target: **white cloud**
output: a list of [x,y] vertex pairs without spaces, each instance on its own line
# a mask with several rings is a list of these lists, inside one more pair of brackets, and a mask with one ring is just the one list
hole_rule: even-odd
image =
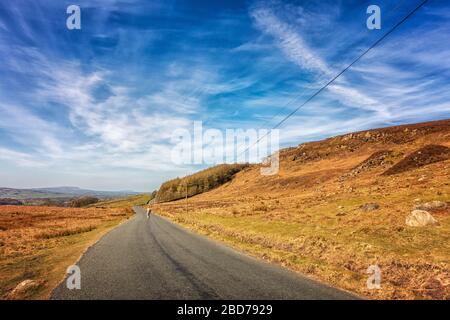
[[[256,25],[260,30],[274,38],[277,45],[286,57],[302,69],[310,74],[314,75],[317,85],[317,89],[335,76],[337,72],[328,66],[328,64],[318,55],[317,51],[310,47],[306,42],[300,32],[287,23],[279,19],[273,12],[271,8],[259,6],[251,11],[251,15],[255,21]],[[388,115],[387,110],[374,98],[360,91],[354,86],[350,87],[345,78],[342,76],[332,84],[328,88],[340,102],[354,108],[361,108]]]
[[[222,82],[215,72],[192,66],[195,71],[190,73],[183,70],[184,77],[170,78],[160,85],[160,89],[143,95],[136,95],[131,88],[116,85],[110,81],[111,73],[106,71],[83,72],[78,62],[64,60],[48,61],[38,51],[30,50],[25,53],[36,68],[32,70],[27,69],[21,58],[14,71],[27,75],[31,74],[40,80],[37,88],[30,93],[31,100],[25,107],[16,105],[12,106],[0,105],[0,127],[7,129],[11,136],[27,148],[34,148],[33,154],[21,154],[21,163],[58,167],[59,173],[68,175],[75,171],[81,174],[89,172],[93,175],[99,170],[148,170],[148,180],[152,181],[151,172],[165,172],[170,176],[188,168],[174,165],[171,160],[171,137],[175,129],[191,127],[193,118],[203,114],[202,99],[209,95],[241,89],[253,83],[248,79]],[[69,125],[56,125],[32,112],[36,104],[54,108],[63,108],[68,115]],[[97,87],[107,87],[110,94],[101,100],[96,99],[94,92]],[[12,161],[14,154],[4,152],[3,160]]]
[[[2,61],[2,72],[20,75],[26,84],[12,105],[8,103],[4,88],[0,88],[0,126],[5,132],[6,147],[0,147],[0,160],[20,166],[46,168],[65,177],[83,177],[84,181],[102,179],[120,185],[131,177],[140,181],[140,187],[158,175],[159,182],[176,174],[186,172],[186,168],[174,166],[171,160],[171,135],[176,128],[191,128],[192,120],[206,119],[220,129],[228,127],[258,128],[262,119],[273,125],[277,121],[269,116],[282,110],[281,115],[285,115],[339,71],[336,65],[350,57],[335,57],[346,48],[355,45],[340,28],[341,20],[331,42],[320,42],[336,25],[332,17],[339,17],[340,3],[318,3],[314,9],[271,1],[269,6],[265,4],[252,8],[250,13],[256,27],[263,32],[253,39],[243,38],[244,44],[228,51],[231,57],[249,54],[255,59],[249,68],[242,68],[243,74],[233,80],[230,74],[238,64],[229,67],[235,61],[217,61],[215,51],[177,59],[164,70],[158,67],[158,76],[148,75],[156,82],[138,90],[127,82],[144,75],[128,70],[120,74],[97,67],[102,58],[85,64],[45,55],[41,52],[59,52],[42,49],[57,47],[55,30],[50,21],[41,31],[49,41],[34,47],[19,46],[17,42],[8,41],[7,33],[0,33],[0,51],[8,58]],[[446,37],[450,26],[441,19],[438,24],[432,21],[421,30],[421,38],[410,34],[388,41],[368,55],[289,121],[281,130],[283,141],[292,144],[324,136],[403,121],[419,121],[428,117],[443,117],[450,112],[450,93],[447,89],[450,66],[450,51]],[[150,33],[121,30],[118,34],[118,42],[114,57],[125,56],[131,60],[141,58],[142,50],[155,35]],[[143,8],[138,5],[125,8],[123,2],[110,0],[94,24],[103,26],[111,10],[124,10],[137,14]],[[30,28],[25,18],[29,14],[22,11],[14,25],[22,37],[34,37],[36,30]],[[236,91],[243,94],[228,101],[240,103],[230,111],[221,101]],[[104,86],[109,93],[97,100],[96,90]],[[13,30],[13,25],[0,20],[0,29]],[[37,4],[27,8],[41,14],[43,9]],[[111,36],[102,26],[97,35]],[[127,67],[139,69],[138,65],[125,61]],[[159,10],[166,4],[152,5],[150,9]],[[206,105],[212,101],[220,101],[218,106]],[[58,6],[53,4],[47,9],[58,10]]]
[[328,67],[313,51],[305,42],[303,38],[292,27],[278,19],[269,8],[264,8],[260,7],[251,12],[251,15],[254,19],[258,27],[264,32],[270,35],[276,39],[279,47],[289,59],[303,69],[328,75],[332,73],[328,68]]
[[46,164],[42,162],[37,160],[31,155],[30,154],[9,149],[0,147],[0,159],[2,160],[6,160],[20,166],[38,168],[47,166],[46,165]]
[[[161,163],[168,160],[157,156],[153,158],[143,155],[156,146],[167,144],[172,131],[179,127],[186,127],[189,123],[189,119],[183,116],[182,112],[171,112],[183,107],[181,95],[176,92],[165,91],[135,99],[129,89],[108,84],[107,73],[95,73],[84,75],[76,68],[69,68],[52,73],[52,78],[37,92],[41,99],[60,103],[68,108],[72,124],[90,141],[89,146],[95,145],[106,157],[116,154],[120,154],[127,157],[127,165],[135,166],[140,164],[142,168],[160,167]],[[92,93],[94,88],[100,84],[107,84],[111,91],[111,95],[102,101],[97,101]],[[108,160],[109,165],[125,165],[114,158]],[[194,104],[190,101],[185,101],[186,104],[192,103],[190,110],[194,113],[199,103]],[[88,150],[92,153],[92,149],[81,146],[81,150]],[[100,157],[99,153],[96,158]]]

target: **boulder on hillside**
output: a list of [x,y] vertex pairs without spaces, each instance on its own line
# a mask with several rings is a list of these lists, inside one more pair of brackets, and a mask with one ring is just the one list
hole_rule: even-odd
[[435,225],[438,223],[436,219],[427,211],[423,210],[413,210],[409,216],[407,216],[406,221],[406,225],[413,227],[421,227],[429,225]]
[[432,202],[428,202],[415,205],[414,208],[416,210],[435,210],[444,209],[447,207],[447,203],[440,201],[430,201]]
[[22,298],[29,292],[36,289],[42,285],[42,283],[38,281],[27,279],[18,284],[8,295],[8,299],[15,299]]
[[360,206],[360,210],[361,209],[364,211],[371,211],[376,210],[380,208],[380,205],[377,203],[367,203],[365,204]]

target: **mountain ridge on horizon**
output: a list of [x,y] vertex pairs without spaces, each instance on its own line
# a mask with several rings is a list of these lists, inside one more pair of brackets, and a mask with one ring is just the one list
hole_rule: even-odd
[[84,196],[93,196],[101,198],[128,196],[140,194],[141,193],[127,190],[113,191],[107,191],[87,189],[71,186],[60,186],[58,187],[28,188],[20,188],[0,187],[0,198],[7,198],[20,200],[27,199],[52,198],[70,198]]

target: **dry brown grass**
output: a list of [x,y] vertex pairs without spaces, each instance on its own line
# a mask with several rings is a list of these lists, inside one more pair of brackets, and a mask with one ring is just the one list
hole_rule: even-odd
[[76,262],[85,249],[97,240],[106,232],[131,215],[131,209],[105,209],[91,208],[87,209],[73,208],[12,206],[0,206],[0,299],[11,298],[10,293],[19,283],[27,279],[35,280],[39,285],[18,296],[14,296],[15,299],[37,299],[48,298],[51,291],[64,277],[66,268]]
[[88,206],[88,207],[95,208],[131,208],[134,206],[143,206],[147,204],[152,198],[152,194],[138,194],[140,195],[131,196],[123,198],[108,200],[98,202],[94,204]]
[[[153,210],[185,226],[225,242],[252,255],[278,263],[317,279],[371,298],[382,299],[450,299],[450,160],[433,163],[391,176],[382,176],[385,170],[408,155],[429,144],[450,145],[450,120],[427,126],[415,125],[407,129],[403,127],[343,136],[288,149],[282,152],[279,175],[262,177],[257,166],[241,172],[227,185],[188,199],[189,213],[185,213],[185,200],[154,205]],[[433,200],[446,201],[449,205],[445,210],[431,212],[440,225],[417,228],[405,226],[405,219],[415,204]],[[366,270],[371,264],[377,264],[382,270],[382,290],[368,290],[366,286],[367,277]],[[392,150],[392,154],[401,156],[388,157],[387,161],[376,161],[359,172],[352,171],[381,150]],[[381,206],[377,211],[363,211],[360,206],[374,201]]]

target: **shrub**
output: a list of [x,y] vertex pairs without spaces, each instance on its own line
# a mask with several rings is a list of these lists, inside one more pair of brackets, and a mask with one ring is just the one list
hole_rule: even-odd
[[96,203],[100,200],[98,198],[90,196],[83,196],[83,197],[72,199],[69,203],[69,207],[83,207],[92,204]]
[[20,201],[15,199],[7,198],[0,198],[0,205],[22,205],[24,204]]

